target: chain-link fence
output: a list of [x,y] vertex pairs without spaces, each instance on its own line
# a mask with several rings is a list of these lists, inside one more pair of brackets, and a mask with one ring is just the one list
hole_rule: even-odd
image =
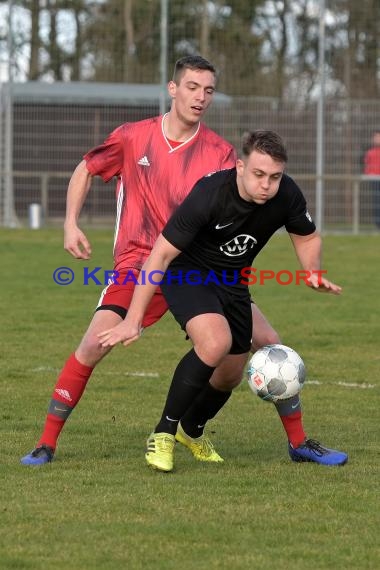
[[[21,90],[14,89],[12,116],[13,129],[12,144],[13,165],[12,180],[15,212],[18,223],[26,224],[30,203],[41,203],[45,224],[60,222],[64,215],[66,190],[70,175],[87,150],[103,141],[109,132],[123,122],[134,121],[159,114],[159,98],[153,86],[145,88],[145,100],[138,93],[139,86],[80,84],[79,93],[77,85],[70,83],[62,86],[62,93],[56,83],[50,93],[48,86],[42,86],[43,95],[36,85],[22,84]],[[333,231],[370,231],[374,230],[373,215],[373,183],[363,175],[363,156],[370,143],[373,126],[380,123],[380,102],[335,100],[325,104],[325,172],[323,178],[323,229]],[[206,116],[207,124],[239,148],[242,134],[248,129],[265,128],[276,130],[285,138],[289,154],[288,173],[297,180],[304,191],[311,211],[315,211],[316,175],[316,104],[301,105],[296,102],[281,102],[274,99],[233,97],[218,97]],[[112,224],[115,208],[113,183],[105,184],[97,178],[83,210],[83,219],[90,224]],[[1,203],[2,222],[9,215],[4,208],[9,174],[2,168]],[[8,100],[4,96],[0,124],[5,128]],[[5,129],[2,128],[2,164],[7,145]]]
[[[288,171],[299,182],[307,197],[311,211],[318,215],[322,190],[321,229],[333,231],[373,231],[380,183],[364,177],[364,153],[371,145],[373,132],[380,127],[380,0],[290,0],[275,2],[268,0],[145,0],[77,0],[69,3],[65,0],[0,1],[0,81],[4,82],[1,91],[0,128],[0,223],[4,225],[26,224],[30,203],[41,204],[46,224],[62,221],[67,183],[74,168],[88,149],[100,143],[113,128],[126,121],[134,121],[157,114],[162,110],[163,88],[177,58],[187,54],[200,53],[214,63],[220,72],[218,88],[222,93],[215,101],[205,120],[211,127],[239,148],[242,133],[248,128],[270,128],[279,132],[286,141],[290,157]],[[114,213],[113,186],[97,180],[83,210],[84,221],[93,224],[110,224]],[[321,141],[323,145],[323,172],[319,167]],[[321,52],[323,56],[323,83],[321,79]],[[322,124],[320,120],[321,100],[324,112]]]

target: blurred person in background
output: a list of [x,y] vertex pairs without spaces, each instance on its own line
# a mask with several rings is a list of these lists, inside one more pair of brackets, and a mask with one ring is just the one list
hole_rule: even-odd
[[372,198],[373,212],[373,220],[377,228],[380,230],[380,129],[374,132],[372,138],[372,145],[366,152],[364,158],[364,174],[372,176],[378,176],[379,180],[373,180],[370,182],[370,186]]

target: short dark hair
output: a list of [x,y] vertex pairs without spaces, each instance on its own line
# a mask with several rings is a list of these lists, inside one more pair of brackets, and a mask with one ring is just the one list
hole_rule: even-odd
[[287,162],[288,158],[286,149],[283,140],[276,132],[269,130],[256,130],[248,132],[243,135],[242,148],[242,155],[246,158],[254,151],[269,155],[275,160],[279,162]]
[[173,81],[178,85],[182,76],[187,69],[196,70],[207,70],[216,75],[216,68],[207,60],[201,56],[197,55],[189,55],[181,58],[176,61],[173,74]]

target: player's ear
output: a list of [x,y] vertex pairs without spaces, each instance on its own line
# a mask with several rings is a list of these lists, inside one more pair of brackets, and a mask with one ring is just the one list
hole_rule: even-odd
[[241,176],[243,175],[244,169],[244,164],[243,160],[238,158],[236,162],[236,170],[238,175]]
[[175,82],[171,80],[168,84],[168,91],[169,95],[171,98],[175,98],[177,86]]

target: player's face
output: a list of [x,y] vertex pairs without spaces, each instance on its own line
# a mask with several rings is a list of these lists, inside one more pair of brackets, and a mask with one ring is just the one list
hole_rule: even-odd
[[199,122],[210,104],[213,98],[215,90],[215,77],[213,73],[207,70],[196,70],[186,69],[184,73],[181,77],[178,85],[172,81],[169,84],[169,93],[172,98],[177,115],[180,120],[189,125]]
[[264,204],[278,193],[279,186],[285,167],[285,163],[276,161],[271,156],[256,151],[254,151],[246,158],[237,160],[237,183],[240,196],[245,200],[253,202],[257,204]]

